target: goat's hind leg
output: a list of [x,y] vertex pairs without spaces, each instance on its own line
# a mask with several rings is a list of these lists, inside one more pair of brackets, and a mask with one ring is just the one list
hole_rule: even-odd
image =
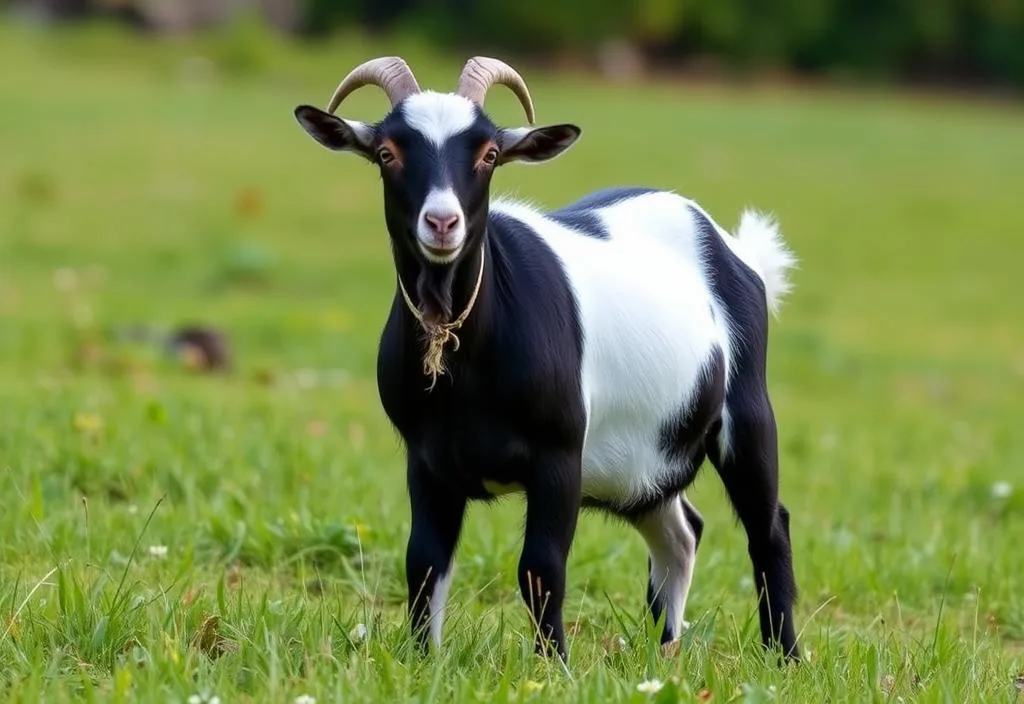
[[701,542],[704,528],[704,520],[702,516],[695,506],[688,500],[684,492],[680,494],[683,511],[686,519],[696,538],[695,551],[698,549]]
[[743,394],[737,393],[728,404],[728,422],[713,443],[709,437],[709,457],[722,479],[732,504],[745,528],[758,599],[762,643],[767,648],[781,645],[785,658],[799,661],[793,617],[793,606],[798,595],[793,568],[788,512],[778,498],[778,458],[776,421],[767,392],[762,386],[747,385]]
[[692,581],[697,549],[703,529],[703,520],[695,508],[680,493],[635,519],[635,526],[646,542],[650,553],[647,599],[655,624],[664,614],[665,619],[661,639],[663,645],[679,638],[688,624],[684,620],[685,607]]

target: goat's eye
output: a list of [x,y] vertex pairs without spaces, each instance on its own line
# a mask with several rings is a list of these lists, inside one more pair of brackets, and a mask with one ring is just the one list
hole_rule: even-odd
[[482,159],[482,162],[487,165],[493,165],[496,163],[498,156],[498,151],[496,148],[492,147],[485,153]]
[[390,150],[383,147],[378,150],[378,158],[382,165],[388,165],[394,162],[395,158],[394,154]]

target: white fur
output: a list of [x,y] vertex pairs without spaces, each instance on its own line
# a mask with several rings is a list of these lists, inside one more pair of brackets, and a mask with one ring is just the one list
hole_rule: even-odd
[[353,131],[358,139],[364,147],[368,147],[373,143],[374,137],[374,132],[371,126],[364,122],[341,118]]
[[466,98],[454,94],[425,91],[408,96],[402,104],[402,114],[408,125],[419,132],[430,142],[439,147],[449,138],[465,130],[472,125],[475,119],[475,111],[474,104]]
[[665,617],[665,626],[677,640],[688,625],[683,619],[694,570],[697,546],[696,536],[685,517],[680,496],[642,518],[637,524],[637,528],[647,543],[651,558],[651,580],[657,600],[663,606]]
[[[491,209],[520,220],[533,229],[561,260],[577,301],[583,333],[582,390],[587,422],[583,453],[583,492],[587,496],[617,504],[656,497],[657,487],[676,471],[658,446],[662,425],[690,403],[698,389],[713,349],[717,346],[724,354],[727,377],[732,367],[729,321],[710,291],[690,200],[667,191],[640,195],[596,210],[611,236],[607,240],[586,236],[551,220],[530,206],[498,198]],[[754,270],[772,281],[769,295],[778,294],[786,271],[777,235],[759,219],[757,229],[747,220],[738,240],[721,231],[730,247],[755,265]]]
[[721,419],[722,421],[717,440],[719,453],[722,460],[726,459],[729,455],[731,451],[731,433],[732,429],[731,418],[727,405],[723,410]]
[[783,241],[777,222],[771,215],[747,208],[742,213],[735,237],[724,230],[696,203],[690,204],[711,222],[733,252],[762,279],[766,290],[766,302],[773,315],[777,315],[782,298],[791,291],[792,287],[788,277],[789,271],[797,265],[796,257]]
[[505,128],[503,131],[504,148],[508,149],[514,146],[520,142],[532,132],[534,128],[526,127],[521,127],[517,128]]
[[[417,237],[419,241],[421,251],[430,261],[441,264],[450,262],[455,259],[461,249],[466,237],[465,220],[461,205],[451,186],[441,189],[434,189],[429,192],[422,206],[417,223]],[[426,213],[453,215],[458,216],[458,222],[448,236],[444,246],[451,250],[443,255],[431,251],[425,247],[439,248],[441,245],[426,220]]]
[[449,569],[436,580],[433,592],[429,601],[429,628],[432,641],[437,645],[441,644],[445,611],[453,574],[452,565]]

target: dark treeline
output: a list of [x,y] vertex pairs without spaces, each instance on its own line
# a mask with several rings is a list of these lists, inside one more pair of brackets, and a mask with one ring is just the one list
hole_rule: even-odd
[[100,12],[115,13],[145,27],[184,29],[225,20],[240,9],[255,9],[280,29],[313,39],[339,29],[361,26],[371,30],[412,29],[443,46],[455,48],[484,47],[542,57],[589,53],[613,40],[627,43],[644,59],[668,66],[710,61],[726,69],[769,67],[812,75],[823,74],[967,84],[1024,85],[1024,0],[21,0],[5,0],[9,4],[28,6],[54,17],[83,16]]

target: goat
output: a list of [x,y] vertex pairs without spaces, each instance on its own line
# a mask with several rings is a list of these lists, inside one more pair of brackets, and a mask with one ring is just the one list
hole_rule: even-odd
[[[406,448],[411,524],[405,563],[412,633],[424,651],[439,644],[454,558],[468,501],[492,501],[511,491],[525,492],[525,528],[517,581],[536,628],[536,651],[566,658],[563,618],[567,560],[581,509],[600,509],[633,524],[649,546],[647,602],[664,644],[679,638],[703,521],[683,493],[707,458],[715,466],[745,532],[758,595],[762,644],[799,660],[792,612],[797,590],[792,565],[788,512],[778,498],[777,426],[766,385],[768,317],[791,287],[786,274],[796,261],[770,217],[745,210],[734,238],[694,202],[670,191],[639,187],[604,189],[550,213],[488,193],[495,168],[512,162],[539,163],[558,157],[577,141],[583,131],[575,124],[498,128],[483,110],[485,93],[495,83],[511,88],[534,125],[533,101],[521,75],[501,60],[477,56],[466,62],[455,93],[421,90],[405,60],[382,56],[353,69],[337,87],[325,111],[307,104],[296,107],[293,115],[308,134],[326,149],[357,154],[378,167],[383,187],[383,210],[396,272],[395,295],[379,342],[377,376],[380,402]],[[384,90],[392,106],[384,119],[372,124],[335,116],[334,111],[347,95],[365,84]]]

